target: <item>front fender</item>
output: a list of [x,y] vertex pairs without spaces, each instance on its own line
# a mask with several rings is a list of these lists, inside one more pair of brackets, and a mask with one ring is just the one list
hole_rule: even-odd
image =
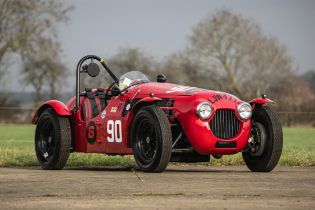
[[144,98],[143,98],[137,102],[137,103],[133,105],[132,110],[140,104],[145,103],[149,103],[157,101],[161,101],[163,99],[156,97],[146,97]]
[[71,112],[65,104],[59,101],[55,100],[50,100],[41,105],[38,109],[34,115],[32,119],[32,124],[36,124],[38,120],[38,119],[42,112],[48,108],[52,108],[56,113],[57,115],[62,116],[71,116],[72,114]]
[[[132,111],[127,123],[128,125],[132,125],[132,122],[138,110],[142,107],[146,105],[150,105],[155,102],[157,101],[161,101],[163,99],[156,97],[145,97],[135,103],[131,108],[131,112]],[[132,126],[129,126],[128,131],[127,141],[127,145],[130,149],[132,147],[131,130]]]
[[275,103],[275,102],[268,98],[264,98],[262,97],[260,98],[256,98],[250,101],[249,104],[253,107],[255,107],[257,105],[261,105],[269,103]]

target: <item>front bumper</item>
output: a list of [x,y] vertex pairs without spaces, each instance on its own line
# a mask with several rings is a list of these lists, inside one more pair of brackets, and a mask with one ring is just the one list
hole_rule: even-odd
[[193,147],[195,151],[201,154],[208,155],[219,155],[234,154],[239,152],[245,149],[247,145],[250,134],[251,122],[250,120],[244,121],[240,121],[240,126],[238,131],[236,135],[229,139],[222,139],[214,135],[208,123],[212,120],[213,116],[208,120],[200,120],[197,116],[194,110],[188,112],[177,117],[178,118],[183,128],[185,134],[187,138]]

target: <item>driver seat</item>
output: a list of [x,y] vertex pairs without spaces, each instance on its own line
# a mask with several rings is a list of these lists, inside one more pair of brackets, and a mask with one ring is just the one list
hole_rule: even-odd
[[94,118],[99,115],[100,112],[98,103],[96,102],[95,93],[93,93],[91,88],[85,88],[85,93],[82,93],[81,96],[85,96],[84,97],[81,109],[81,117],[83,121]]
[[96,95],[96,99],[97,103],[100,108],[100,112],[102,112],[106,107],[106,96],[104,90],[104,88],[97,88],[97,91],[95,95]]

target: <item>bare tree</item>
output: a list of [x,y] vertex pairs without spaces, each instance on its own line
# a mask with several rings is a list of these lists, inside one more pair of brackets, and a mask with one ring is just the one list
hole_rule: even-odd
[[271,96],[275,97],[279,100],[277,100],[278,105],[283,109],[281,110],[290,111],[312,111],[310,110],[305,109],[306,105],[311,104],[312,100],[314,100],[315,98],[311,91],[310,87],[309,86],[300,76],[296,75],[287,75],[287,76],[279,79],[278,82],[273,84],[270,88],[272,89]]
[[32,54],[38,52],[38,38],[45,37],[53,40],[56,36],[56,25],[61,22],[67,21],[68,19],[67,13],[72,7],[60,2],[56,0],[29,0],[25,1],[21,0],[2,0],[0,3],[0,61],[1,64],[3,56],[7,53],[14,52],[24,56],[27,54]]
[[[58,23],[64,22],[68,20],[67,12],[73,7],[57,0],[30,0],[26,1],[20,0],[0,0],[0,69],[5,63],[4,59],[7,55],[14,54],[20,55],[20,56],[26,65],[23,72],[26,85],[31,83],[37,92],[37,88],[42,88],[41,82],[43,78],[42,72],[50,73],[50,77],[44,78],[50,81],[50,91],[52,95],[55,95],[55,88],[59,79],[63,76],[57,68],[52,68],[52,66],[56,66],[56,62],[52,60],[57,58],[60,52],[60,48],[57,39],[56,27]],[[33,65],[38,72],[29,67]],[[56,57],[49,57],[45,54],[50,54]],[[40,92],[43,90],[38,90]]]
[[[138,48],[121,48],[117,53],[107,59],[105,57],[105,61],[109,67],[113,70],[115,74],[119,77],[123,74],[129,71],[139,71],[147,75],[151,79],[155,79],[155,71],[157,67],[157,63],[152,56],[148,55]],[[105,71],[101,71],[100,75],[95,78],[91,78],[86,74],[82,74],[81,78],[81,91],[86,87],[92,88],[101,87],[106,87],[114,81],[110,77]]]
[[307,70],[309,71],[305,72],[302,76],[304,80],[308,83],[313,93],[315,94],[315,70]]
[[42,99],[45,92],[49,92],[50,96],[48,96],[54,100],[57,96],[57,92],[58,88],[57,85],[66,77],[65,73],[66,67],[61,63],[61,59],[59,59],[59,55],[60,51],[59,46],[55,43],[47,39],[43,39],[39,45],[41,54],[36,54],[29,56],[25,61],[25,67],[23,73],[25,83],[32,86],[34,90],[35,94],[35,98],[34,105],[38,106]]
[[[193,55],[189,54],[185,51],[186,52],[181,52],[175,53],[167,57],[159,66],[159,70],[157,70],[157,71],[166,75],[167,77],[168,82],[176,83],[184,85],[187,85],[203,87],[209,87],[209,86],[208,82],[204,75],[208,72],[203,71],[199,62],[196,62],[196,59],[193,59]],[[211,87],[213,87],[215,83],[212,83]]]
[[140,49],[138,48],[121,48],[118,52],[109,59],[109,64],[118,74],[122,74],[127,72],[130,71],[136,71],[134,70],[140,71],[147,74],[151,77],[155,68],[156,63],[153,58],[153,57],[147,54]]
[[292,59],[287,53],[286,49],[275,39],[267,37],[262,33],[260,27],[254,22],[239,15],[226,10],[220,10],[213,15],[202,20],[197,26],[193,28],[193,32],[190,41],[189,49],[195,56],[201,64],[210,74],[209,83],[213,79],[221,83],[221,87],[225,90],[246,98],[250,98],[265,92],[270,88],[269,84],[277,83],[277,79],[291,73],[293,69],[292,64]]

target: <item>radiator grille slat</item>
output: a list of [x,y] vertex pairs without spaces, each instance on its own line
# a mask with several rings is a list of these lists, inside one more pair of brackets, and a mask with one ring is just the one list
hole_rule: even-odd
[[234,137],[238,132],[240,128],[240,122],[235,115],[234,111],[232,110],[220,109],[216,111],[215,115],[211,121],[209,123],[210,127],[212,131],[215,136],[221,139],[230,139]]

